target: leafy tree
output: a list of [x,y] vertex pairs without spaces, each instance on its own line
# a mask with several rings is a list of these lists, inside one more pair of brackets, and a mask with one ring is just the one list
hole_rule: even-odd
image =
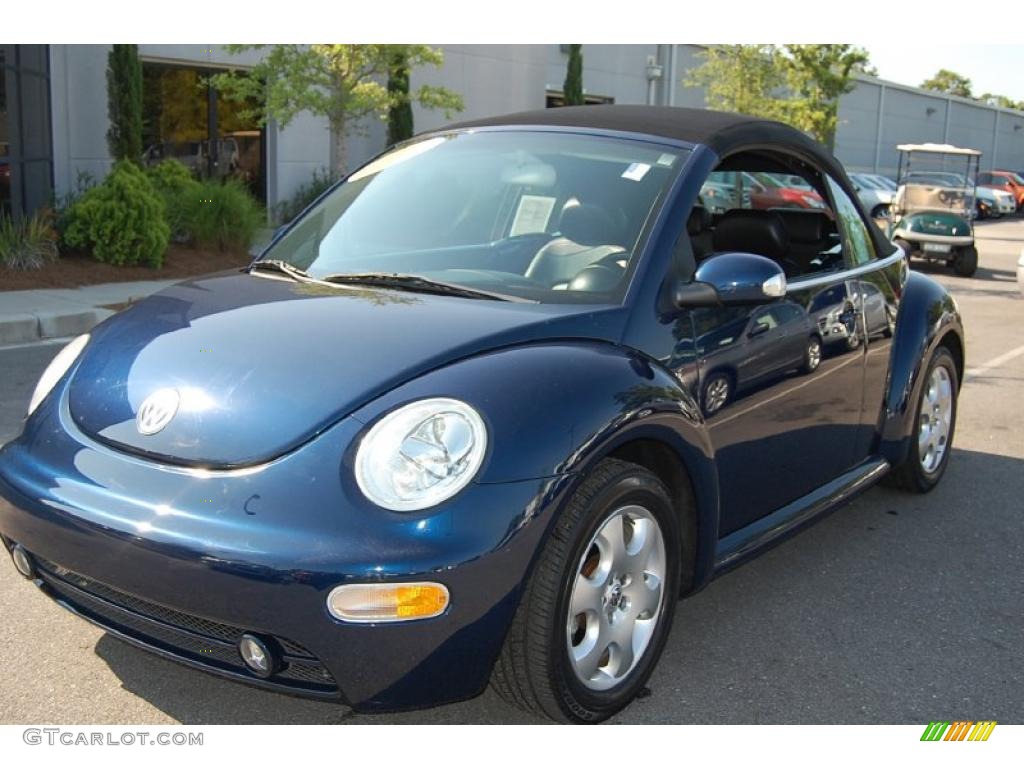
[[931,78],[926,80],[921,84],[921,88],[966,98],[972,98],[972,84],[969,78],[947,69],[941,69]]
[[409,98],[410,78],[410,71],[407,52],[400,47],[392,53],[388,76],[387,90],[391,101],[388,114],[388,132],[387,143],[391,145],[411,138],[414,133],[414,122],[411,102]]
[[1020,101],[1015,101],[1003,95],[986,93],[978,97],[978,100],[992,106],[1008,109],[1024,110],[1024,102]]
[[869,65],[866,51],[846,44],[815,44],[810,45],[787,45],[785,61],[786,78],[792,94],[787,106],[790,122],[798,128],[812,135],[831,150],[834,146],[835,136],[838,125],[839,98],[855,88],[854,76]]
[[774,45],[727,45],[709,47],[697,55],[703,60],[701,64],[689,72],[684,84],[704,88],[707,105],[712,109],[781,120],[785,115],[785,103],[780,93],[786,84],[779,52]]
[[423,45],[315,44],[311,45],[280,44],[268,46],[230,45],[226,49],[235,54],[250,49],[268,49],[260,62],[245,72],[229,72],[216,75],[210,80],[216,88],[238,102],[257,103],[250,116],[263,122],[272,117],[282,127],[287,126],[302,110],[326,117],[332,130],[333,149],[333,171],[342,176],[346,169],[345,141],[349,134],[365,129],[361,122],[368,117],[386,118],[392,106],[414,102],[427,109],[442,109],[448,115],[463,108],[461,96],[443,87],[422,85],[413,92],[390,91],[386,84],[396,53],[403,52],[409,69],[424,65],[439,66],[444,61],[441,52]]
[[832,148],[838,121],[838,102],[840,97],[853,89],[855,75],[869,67],[866,52],[851,45],[837,45],[788,45],[782,49],[773,45],[734,45],[710,47],[702,55],[704,62],[690,73],[685,84],[704,87],[708,104],[711,108],[784,121],[810,134]]
[[563,86],[564,102],[565,106],[581,105],[585,103],[583,87],[582,73],[583,61],[581,49],[582,44],[570,44],[569,49],[569,54],[565,79]]
[[110,125],[107,135],[108,146],[111,156],[116,160],[127,160],[141,165],[142,149],[142,68],[137,51],[137,46],[132,44],[114,44],[108,55],[107,77],[108,114]]

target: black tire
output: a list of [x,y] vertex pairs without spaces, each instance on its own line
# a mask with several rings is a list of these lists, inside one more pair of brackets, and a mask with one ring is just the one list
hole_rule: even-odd
[[[911,436],[911,447],[905,460],[899,465],[893,468],[883,481],[884,485],[915,493],[926,493],[932,490],[941,479],[948,465],[955,434],[959,388],[956,365],[952,355],[946,347],[940,345],[934,352],[924,373],[923,383],[915,407],[914,432]],[[932,372],[939,366],[945,367],[952,385],[952,415],[944,454],[940,463],[933,472],[926,472],[922,464],[917,436],[917,430],[921,420],[921,413]]]
[[[706,379],[701,395],[701,403],[705,417],[710,417],[719,411],[730,402],[734,394],[734,386],[733,379],[727,372],[715,372]],[[713,391],[724,386],[724,399],[720,399],[714,396]]]
[[[814,372],[820,365],[823,353],[823,347],[821,339],[816,335],[812,335],[808,340],[805,350],[803,363],[801,369],[803,373],[808,374]],[[852,349],[857,345],[849,346],[850,342],[847,341],[848,348]]]
[[953,267],[957,275],[965,277],[969,277],[974,275],[977,269],[978,263],[978,253],[976,247],[972,246],[958,248],[953,260]]
[[[579,487],[554,525],[535,566],[492,674],[491,685],[504,700],[535,715],[560,722],[601,722],[627,706],[644,688],[668,637],[679,596],[682,543],[679,520],[665,485],[653,473],[638,465],[614,459],[603,460]],[[569,602],[578,567],[594,534],[618,510],[628,504],[639,504],[651,512],[663,535],[666,554],[666,577],[662,585],[660,616],[645,651],[621,683],[600,692],[584,686],[570,665],[566,631]]]

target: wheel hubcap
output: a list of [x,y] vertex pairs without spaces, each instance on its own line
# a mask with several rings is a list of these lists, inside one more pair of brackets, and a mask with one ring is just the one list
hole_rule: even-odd
[[588,544],[578,565],[569,604],[566,635],[569,660],[577,677],[587,688],[604,691],[622,682],[635,668],[647,649],[662,612],[667,559],[663,535],[653,515],[643,507],[631,505],[616,510],[600,527]]
[[919,420],[919,440],[918,444],[921,466],[926,473],[934,473],[940,466],[947,450],[950,430],[952,423],[953,393],[950,375],[946,368],[939,366],[932,371],[923,394]]
[[810,367],[814,368],[817,367],[820,362],[821,356],[821,348],[818,342],[814,341],[809,345],[808,352],[808,359]]
[[728,381],[723,378],[718,378],[709,385],[706,398],[706,409],[710,412],[716,411],[723,406],[728,396],[729,386]]

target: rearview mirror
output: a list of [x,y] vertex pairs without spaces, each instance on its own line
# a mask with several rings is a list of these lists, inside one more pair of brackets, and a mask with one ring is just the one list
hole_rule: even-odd
[[673,297],[675,304],[680,307],[755,304],[767,303],[785,295],[787,288],[785,273],[775,261],[752,253],[736,252],[726,252],[712,255],[701,262],[694,275],[692,282],[676,284]]

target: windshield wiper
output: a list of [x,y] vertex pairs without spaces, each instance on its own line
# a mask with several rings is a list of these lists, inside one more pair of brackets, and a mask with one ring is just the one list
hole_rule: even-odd
[[274,259],[256,260],[249,266],[247,272],[259,271],[272,271],[284,274],[298,281],[305,281],[314,279],[305,271],[282,260]]
[[380,287],[469,298],[514,302],[538,303],[534,300],[440,281],[418,275],[411,274],[376,272],[366,273],[336,273],[315,279],[334,284],[354,284]]

